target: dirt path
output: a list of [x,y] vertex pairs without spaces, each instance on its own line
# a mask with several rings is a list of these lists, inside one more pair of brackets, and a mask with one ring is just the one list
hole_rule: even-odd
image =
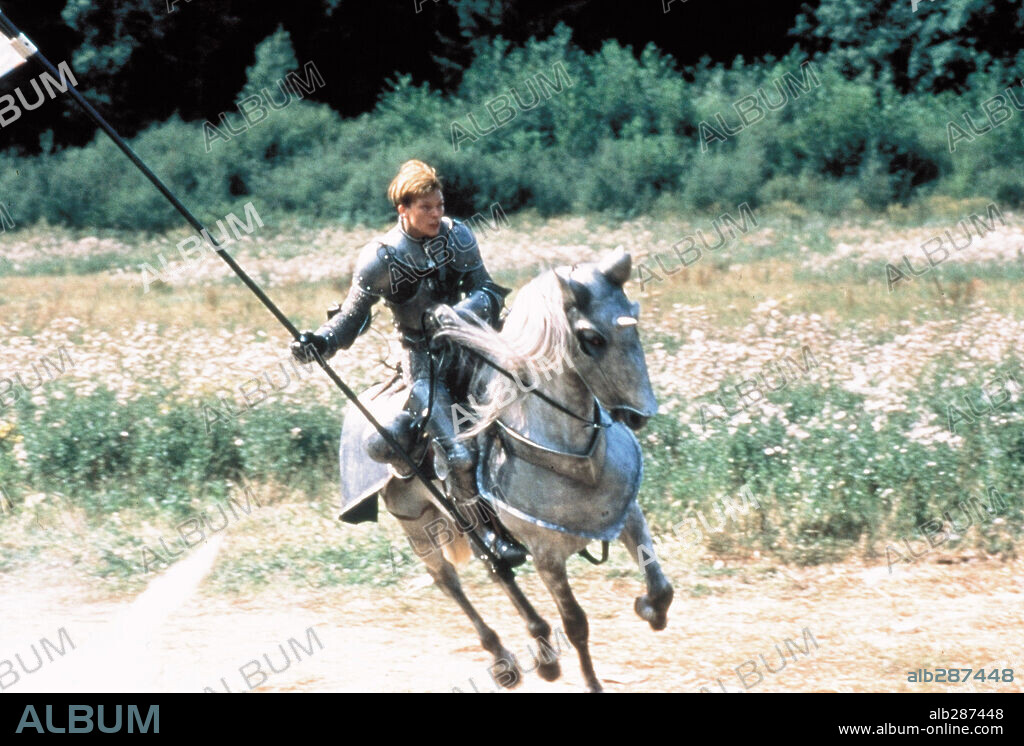
[[[632,613],[632,600],[641,587],[635,577],[606,579],[602,570],[574,566],[577,595],[589,616],[595,666],[609,691],[738,691],[905,691],[965,691],[964,685],[907,683],[908,672],[921,668],[1014,668],[1014,683],[973,682],[977,691],[1022,691],[1024,579],[1021,562],[976,561],[953,565],[920,562],[890,577],[885,567],[868,569],[850,564],[798,569],[747,566],[722,579],[673,574],[677,593],[666,631],[654,633]],[[138,600],[95,598],[84,581],[55,566],[41,565],[29,573],[0,575],[0,594],[8,611],[0,641],[0,663],[19,653],[31,669],[40,636],[55,642],[62,626],[76,647],[34,673],[0,679],[10,691],[37,691],[71,682],[82,691],[125,690],[159,691],[248,690],[242,666],[258,691],[471,691],[496,689],[470,624],[440,592],[414,579],[391,591],[361,586],[314,589],[277,588],[246,598],[211,597],[201,586],[157,624],[139,619]],[[467,584],[472,599],[511,651],[530,663],[527,634],[499,589],[476,579]],[[576,657],[562,639],[563,678],[550,684],[530,673],[517,691],[581,691],[582,682]],[[552,603],[534,574],[522,578],[523,588],[553,626],[560,626]],[[112,623],[118,618],[125,641],[110,646]],[[254,658],[268,677],[255,671]],[[291,661],[285,667],[281,644]]]

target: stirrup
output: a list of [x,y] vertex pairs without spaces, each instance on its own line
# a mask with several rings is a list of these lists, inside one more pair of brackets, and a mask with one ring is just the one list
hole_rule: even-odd
[[[487,502],[481,499],[479,492],[470,500],[463,500],[453,495],[449,488],[449,494],[461,519],[473,526],[472,530],[498,559],[510,569],[524,564],[529,552],[512,537],[500,523],[496,514]],[[489,561],[488,557],[471,542],[474,552],[481,560]],[[476,520],[466,515],[467,509],[474,512]]]
[[[476,532],[494,555],[509,568],[515,568],[525,563],[528,555],[526,548],[511,538],[507,539],[491,529],[483,529]],[[488,558],[474,546],[474,551],[480,559],[486,561]]]

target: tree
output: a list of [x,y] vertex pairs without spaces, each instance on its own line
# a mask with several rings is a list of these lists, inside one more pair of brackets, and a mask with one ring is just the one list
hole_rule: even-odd
[[277,83],[285,78],[286,74],[300,68],[294,51],[290,35],[283,27],[279,26],[274,33],[263,41],[256,47],[254,64],[246,69],[246,83],[238,97],[240,100],[252,95],[259,95],[262,88],[269,89],[274,95],[278,95]]
[[963,91],[972,73],[986,70],[995,62],[1020,69],[1024,60],[1020,50],[1020,41],[1024,27],[1024,8],[1014,0],[924,0],[914,3],[909,0],[821,0],[817,7],[804,6],[793,29],[805,50],[829,54],[850,78],[870,69],[875,79],[890,78],[901,91],[938,92],[946,90]]
[[[456,12],[449,2],[427,2],[417,14],[411,0],[291,0],[287,3],[254,3],[250,0],[111,0],[5,0],[3,7],[54,62],[69,60],[80,81],[79,90],[100,109],[121,133],[130,137],[154,123],[165,121],[176,114],[185,121],[215,121],[221,112],[232,110],[246,81],[246,69],[261,66],[255,59],[256,46],[280,28],[288,33],[300,68],[313,61],[327,83],[309,96],[314,100],[327,103],[344,116],[353,116],[374,108],[386,80],[402,72],[411,73],[417,83],[444,86],[458,78],[439,67],[434,55],[445,53],[463,66],[473,57],[464,41],[453,50],[440,40],[459,36]],[[39,149],[40,132],[52,127],[55,146],[82,145],[92,140],[96,126],[69,106],[48,106],[4,129],[2,148],[13,146],[32,153]],[[39,70],[12,74],[0,82],[0,95]]]

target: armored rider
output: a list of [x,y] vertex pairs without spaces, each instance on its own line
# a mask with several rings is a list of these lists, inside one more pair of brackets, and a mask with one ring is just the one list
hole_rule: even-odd
[[[401,368],[410,393],[405,412],[388,426],[400,443],[408,443],[410,427],[416,417],[429,410],[424,427],[444,455],[450,493],[462,512],[478,498],[474,451],[458,439],[452,416],[451,368],[452,355],[432,356],[430,335],[453,313],[497,326],[508,290],[495,283],[484,266],[477,241],[468,225],[444,216],[445,209],[441,182],[435,170],[419,160],[405,162],[388,188],[388,196],[398,211],[398,224],[362,249],[354,269],[351,289],[340,310],[315,332],[307,331],[291,346],[292,353],[301,363],[313,360],[312,346],[325,360],[341,349],[346,349],[369,327],[372,307],[380,300],[391,310],[404,352]],[[523,563],[526,550],[492,530],[487,523],[477,523],[483,539],[510,567]],[[389,462],[400,469],[404,466],[378,435],[367,446],[372,458]]]

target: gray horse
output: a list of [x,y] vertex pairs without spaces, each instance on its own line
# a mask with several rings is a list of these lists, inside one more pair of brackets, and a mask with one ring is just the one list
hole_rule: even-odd
[[[463,437],[476,439],[479,451],[478,479],[481,493],[508,530],[530,550],[540,577],[556,601],[568,639],[576,647],[588,689],[601,691],[588,648],[588,621],[568,582],[565,561],[592,542],[620,539],[645,573],[647,592],[635,601],[635,612],[655,630],[663,630],[674,591],[653,555],[651,535],[636,498],[642,474],[642,451],[631,430],[640,429],[657,409],[637,329],[639,304],[629,302],[621,288],[630,275],[631,257],[619,251],[598,263],[549,270],[520,289],[501,332],[453,317],[438,334],[491,363],[479,366],[471,385],[468,409],[455,404],[453,418]],[[508,676],[496,680],[508,687],[517,685],[522,669],[466,598],[454,566],[470,555],[468,542],[422,484],[382,465],[369,463],[362,449],[367,427],[357,412],[346,418],[341,455],[346,510],[380,490],[387,510],[399,521],[436,584],[461,607],[474,624],[482,644]],[[519,611],[542,652],[534,667],[545,680],[560,676],[559,662],[550,654],[550,625],[538,615],[510,576],[492,573]],[[400,391],[381,398],[381,390],[367,396],[367,404],[384,418],[400,407]]]

